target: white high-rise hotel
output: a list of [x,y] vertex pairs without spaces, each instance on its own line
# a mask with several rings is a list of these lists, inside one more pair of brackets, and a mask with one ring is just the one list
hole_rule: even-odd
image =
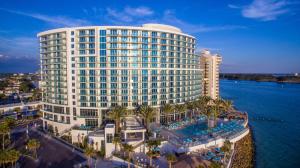
[[[199,57],[195,53],[195,44],[196,42],[194,37],[183,33],[180,29],[171,26],[156,24],[146,24],[140,27],[118,26],[100,26],[65,28],[51,30],[39,33],[41,65],[42,85],[43,119],[45,128],[50,125],[60,132],[70,128],[75,125],[79,126],[96,127],[100,126],[105,118],[108,111],[111,107],[118,105],[125,106],[131,109],[138,105],[145,104],[155,107],[159,107],[167,103],[181,103],[195,99],[201,95],[201,75],[199,61]],[[158,122],[165,117],[157,109],[157,114],[156,121]]]
[[220,95],[219,92],[219,69],[222,59],[222,57],[218,54],[211,54],[210,51],[206,50],[203,50],[200,57],[200,67],[203,71],[202,76],[202,94],[206,96],[210,97],[213,99],[218,99]]

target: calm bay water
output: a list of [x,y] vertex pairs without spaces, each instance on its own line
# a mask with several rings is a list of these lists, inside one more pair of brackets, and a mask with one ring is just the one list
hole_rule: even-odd
[[252,127],[256,146],[256,167],[261,168],[274,168],[278,167],[283,168],[289,168],[300,167],[300,84],[279,84],[271,82],[239,81],[223,80],[220,83],[220,88],[221,96],[226,99],[230,99],[234,101],[234,106],[241,111],[247,111],[249,115],[249,122]]

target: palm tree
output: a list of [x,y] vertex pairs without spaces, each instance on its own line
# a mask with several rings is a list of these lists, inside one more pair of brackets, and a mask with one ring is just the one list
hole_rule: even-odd
[[127,153],[128,157],[128,168],[130,168],[131,154],[134,150],[133,146],[128,144],[123,144],[123,148],[126,153]]
[[171,104],[165,104],[162,108],[162,110],[167,119],[167,123],[169,123],[169,114],[172,113],[174,108],[173,107]]
[[113,141],[112,141],[115,146],[115,151],[119,151],[117,149],[117,146],[121,143],[121,139],[120,139],[119,135],[115,135],[113,139]]
[[12,164],[12,167],[16,167],[14,166],[17,161],[19,160],[20,156],[20,152],[16,150],[12,149],[13,150],[8,150],[7,153],[9,160]]
[[191,101],[189,102],[187,102],[187,108],[190,112],[190,117],[191,119],[194,112],[195,106],[195,102]]
[[37,150],[40,146],[40,142],[36,139],[30,139],[27,144],[28,149],[32,151],[33,151],[34,154],[34,158],[37,159]]
[[147,105],[142,105],[138,110],[140,115],[141,115],[145,122],[145,125],[147,129],[147,131],[148,133],[150,129],[149,128],[149,124],[150,126],[151,119],[155,117],[155,112],[153,108]]
[[109,118],[115,121],[115,128],[116,133],[119,133],[119,127],[121,119],[126,115],[127,111],[126,107],[122,106],[117,106],[115,107],[109,112],[108,117]]
[[177,159],[175,155],[173,154],[168,154],[167,153],[166,158],[169,164],[169,168],[172,168],[172,163],[176,161]]
[[218,112],[222,112],[221,111],[223,107],[222,104],[223,106],[223,100],[221,99],[216,99],[215,101],[214,99],[214,103]]
[[152,165],[152,158],[157,155],[160,154],[153,150],[156,148],[160,145],[161,145],[161,141],[157,139],[155,140],[151,140],[147,141],[147,145],[149,149],[148,153],[147,151],[147,155],[148,155],[150,159],[149,158],[150,162],[150,168]]
[[93,148],[89,147],[88,147],[84,149],[84,154],[88,159],[88,166],[91,167],[90,161],[91,159],[95,154],[95,152]]
[[12,118],[6,118],[4,122],[5,122],[10,129],[12,129],[16,124],[16,120]]
[[228,112],[233,109],[233,102],[230,100],[224,100],[222,104],[225,112]]
[[186,111],[186,105],[184,104],[176,104],[175,106],[175,110],[180,114]]
[[3,122],[5,123],[1,123],[0,128],[0,133],[2,136],[2,147],[4,151],[5,145],[5,139],[6,135],[10,133],[10,129],[7,123]]

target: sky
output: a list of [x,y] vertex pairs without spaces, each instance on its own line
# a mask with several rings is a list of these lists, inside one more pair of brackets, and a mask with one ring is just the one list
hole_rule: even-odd
[[222,54],[223,60],[221,67],[221,72],[226,73],[289,73],[300,72],[300,0],[220,0],[216,1],[208,0],[182,0],[178,1],[174,0],[100,0],[74,0],[70,1],[62,0],[28,0],[24,1],[16,0],[1,0],[0,7],[0,72],[36,72],[39,68],[39,61],[37,33],[43,31],[55,28],[92,25],[126,25],[139,26],[145,23],[157,23],[173,25],[180,28],[184,32],[192,35],[197,38],[197,51],[204,49],[209,49],[214,53]]

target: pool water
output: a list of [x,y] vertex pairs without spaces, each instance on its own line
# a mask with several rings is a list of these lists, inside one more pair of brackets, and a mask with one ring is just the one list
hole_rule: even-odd
[[176,130],[176,133],[186,136],[195,136],[196,134],[197,133],[201,131],[203,131],[208,129],[207,124],[207,122],[199,122],[196,124],[192,124],[185,127],[181,129]]

